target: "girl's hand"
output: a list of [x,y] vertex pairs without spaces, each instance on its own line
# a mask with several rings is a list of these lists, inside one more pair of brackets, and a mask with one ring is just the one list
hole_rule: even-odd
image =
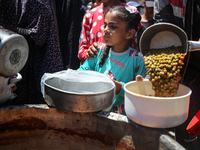
[[137,75],[136,77],[136,81],[149,81],[149,79],[148,78],[144,78],[140,75]]
[[117,94],[121,91],[122,85],[123,84],[115,80],[111,79],[115,84],[116,88],[116,94]]
[[137,75],[136,77],[136,81],[143,81],[144,79],[141,75]]
[[98,43],[94,42],[88,49],[86,53],[87,58],[93,59],[93,58],[97,56],[98,52],[97,49],[99,49]]

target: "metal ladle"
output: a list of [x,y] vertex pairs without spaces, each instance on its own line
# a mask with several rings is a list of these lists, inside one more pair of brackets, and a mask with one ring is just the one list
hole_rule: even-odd
[[160,49],[167,48],[173,46],[177,47],[180,46],[183,48],[183,52],[186,53],[189,51],[200,51],[200,42],[194,41],[188,41],[187,35],[186,34],[182,29],[175,25],[170,23],[158,23],[149,27],[145,30],[141,36],[139,43],[140,52],[144,55],[146,50],[155,49]]

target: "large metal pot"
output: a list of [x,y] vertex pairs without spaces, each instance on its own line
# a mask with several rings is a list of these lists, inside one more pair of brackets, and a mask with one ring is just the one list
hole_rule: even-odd
[[160,130],[143,127],[128,121],[129,120],[125,116],[113,113],[108,114],[86,113],[79,113],[69,112],[53,108],[49,109],[42,109],[37,106],[34,108],[24,108],[17,106],[10,108],[5,108],[4,110],[0,110],[1,119],[0,120],[0,149],[5,150],[9,150],[13,149],[18,150],[57,150],[55,149],[64,150],[134,150],[186,150],[181,145],[174,140],[172,135],[166,130]]
[[193,51],[200,50],[200,42],[194,41],[188,41],[187,35],[186,34],[182,29],[175,25],[168,23],[158,23],[149,27],[145,30],[141,36],[139,43],[139,45],[141,53],[144,53],[144,51],[152,49],[156,49],[165,48],[173,46],[182,46],[183,50],[183,53],[187,53],[189,51]]
[[44,81],[45,100],[49,106],[51,106],[69,111],[78,112],[96,112],[101,110],[106,109],[112,105],[114,99],[115,93],[115,86],[113,82],[87,82],[89,83],[83,82],[67,81],[57,77],[53,77]]
[[6,29],[0,27],[0,75],[5,77],[9,77],[16,74],[17,73],[23,68],[28,58],[28,54],[29,52],[28,44],[25,38],[22,36]]

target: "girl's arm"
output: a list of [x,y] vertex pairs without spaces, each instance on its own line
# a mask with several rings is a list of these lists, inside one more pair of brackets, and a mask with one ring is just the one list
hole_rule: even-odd
[[96,60],[97,59],[88,59],[90,58],[86,59],[84,63],[77,69],[80,70],[90,70],[95,71],[95,67],[96,63],[95,64]]
[[122,87],[122,83],[118,81],[112,79],[112,80],[115,84],[116,88],[116,94],[118,94],[120,92]]
[[[87,58],[84,62],[78,69],[79,70],[89,70],[96,71],[96,68],[95,70],[97,63],[97,62],[99,58],[97,57],[96,57],[92,59],[91,58]],[[97,50],[98,52],[100,51],[98,50]],[[100,54],[101,56],[101,51]]]

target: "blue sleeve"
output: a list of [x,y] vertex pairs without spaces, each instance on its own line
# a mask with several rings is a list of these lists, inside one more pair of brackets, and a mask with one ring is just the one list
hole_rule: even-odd
[[102,53],[102,49],[98,49],[98,55],[95,57],[91,59],[92,58],[87,58],[84,62],[78,69],[79,70],[89,70],[96,71],[95,67],[96,69],[96,65],[98,65],[98,62],[101,58]]
[[88,58],[84,61],[84,63],[77,69],[80,70],[90,70],[95,71],[96,61],[97,63],[97,58],[96,57],[92,59]]

